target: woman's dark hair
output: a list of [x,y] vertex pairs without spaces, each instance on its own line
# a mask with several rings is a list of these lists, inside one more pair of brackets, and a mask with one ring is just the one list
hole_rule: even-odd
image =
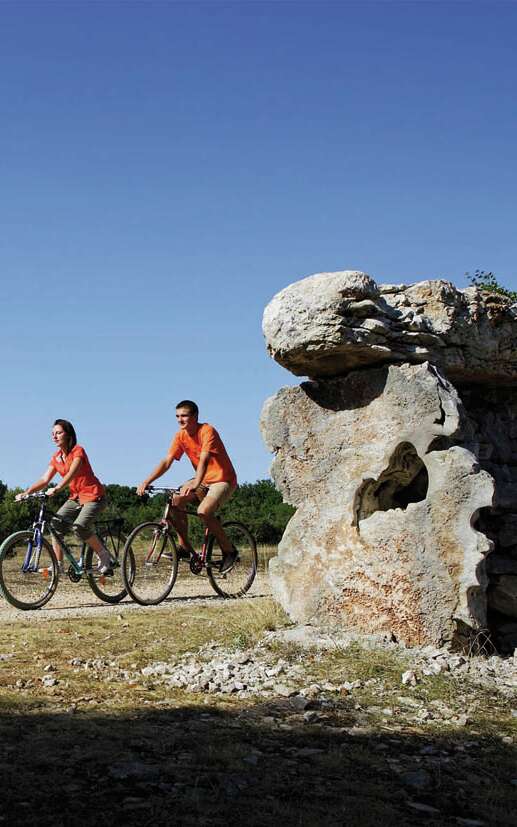
[[77,439],[75,430],[73,426],[69,421],[62,419],[55,419],[54,426],[58,425],[61,426],[67,436],[67,454],[74,448],[77,443]]
[[198,407],[196,403],[190,400],[183,400],[176,405],[176,411],[180,408],[187,408],[193,416],[199,416],[199,411]]

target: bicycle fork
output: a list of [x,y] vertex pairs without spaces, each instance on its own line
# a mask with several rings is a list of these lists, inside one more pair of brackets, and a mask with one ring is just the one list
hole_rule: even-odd
[[[166,530],[168,526],[166,520],[161,520],[163,527],[161,530],[155,530],[147,553],[145,558],[144,565],[149,566],[155,565],[160,560],[165,543],[166,535]],[[158,547],[158,553],[156,557],[154,557],[160,539],[162,539],[161,547]]]
[[26,553],[22,567],[22,572],[26,573],[30,572],[34,573],[38,572],[42,546],[42,533],[40,529],[36,527],[33,539],[29,540]]

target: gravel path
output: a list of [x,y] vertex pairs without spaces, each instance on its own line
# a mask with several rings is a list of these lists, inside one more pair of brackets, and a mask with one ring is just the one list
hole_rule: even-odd
[[[93,593],[85,581],[73,584],[63,577],[54,596],[44,608],[33,611],[23,611],[17,610],[0,597],[0,622],[18,619],[30,622],[92,615],[118,614],[130,611],[143,611],[150,612],[193,602],[210,602],[223,600],[216,595],[205,576],[196,577],[180,566],[177,580],[170,597],[157,606],[145,607],[135,603],[127,597],[121,603],[113,605],[101,602]],[[239,600],[246,600],[270,595],[269,579],[265,573],[259,573],[247,595]]]

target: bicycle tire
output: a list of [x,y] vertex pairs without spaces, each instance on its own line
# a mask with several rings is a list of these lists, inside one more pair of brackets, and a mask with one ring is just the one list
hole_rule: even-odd
[[207,552],[207,574],[212,587],[220,596],[227,598],[237,598],[245,594],[250,588],[255,578],[258,566],[256,543],[254,537],[245,525],[237,521],[231,521],[223,524],[222,526],[226,535],[238,553],[237,561],[230,570],[222,574],[219,570],[223,555],[214,535],[209,536]]
[[122,572],[125,588],[133,600],[141,605],[157,605],[168,597],[175,583],[178,571],[178,559],[176,545],[174,538],[163,524],[151,522],[139,524],[131,533],[125,545],[122,564]]
[[107,529],[98,533],[99,538],[110,553],[110,557],[115,564],[113,568],[114,574],[107,577],[96,571],[97,566],[92,548],[88,547],[85,556],[85,566],[88,584],[94,593],[100,600],[112,604],[118,604],[128,593],[124,583],[121,561],[121,551],[124,547],[127,539],[123,532],[118,532],[115,536]]
[[0,548],[0,592],[11,605],[22,610],[34,610],[42,607],[51,599],[55,592],[59,581],[58,563],[52,546],[46,539],[42,537],[42,546],[37,571],[23,571],[23,564],[27,553],[28,543],[33,540],[34,535],[31,530],[15,532],[5,540]]

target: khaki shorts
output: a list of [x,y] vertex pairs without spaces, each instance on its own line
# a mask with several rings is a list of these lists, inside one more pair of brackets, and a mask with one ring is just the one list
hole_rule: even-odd
[[[99,514],[106,508],[107,502],[106,496],[98,500],[81,504],[75,500],[69,499],[64,504],[56,513],[69,523],[73,523],[71,529],[81,540],[86,541],[94,532],[94,523]],[[62,536],[64,532],[65,526],[57,520],[52,520],[51,524],[53,530],[58,536]]]
[[211,484],[199,486],[196,490],[196,496],[200,503],[204,498],[209,498],[219,509],[230,498],[236,489],[237,486],[228,482],[217,482]]

